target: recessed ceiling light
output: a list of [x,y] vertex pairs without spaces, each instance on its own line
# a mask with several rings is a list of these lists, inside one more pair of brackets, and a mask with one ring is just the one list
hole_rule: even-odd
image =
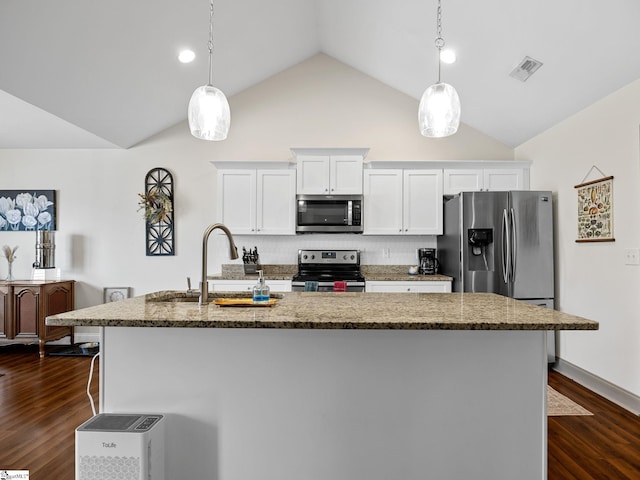
[[180,52],[178,56],[178,60],[182,63],[188,63],[192,62],[195,58],[195,54],[192,50],[186,49]]
[[456,55],[454,51],[450,49],[443,49],[440,54],[440,58],[443,63],[450,64],[454,63],[456,60]]

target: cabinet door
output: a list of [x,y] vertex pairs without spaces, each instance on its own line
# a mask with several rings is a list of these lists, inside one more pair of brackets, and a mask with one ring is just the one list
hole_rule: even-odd
[[451,293],[451,282],[447,281],[370,281],[366,281],[366,292],[395,293]]
[[257,170],[257,214],[256,225],[258,234],[291,235],[295,234],[295,205],[296,179],[295,170]]
[[403,230],[405,234],[436,235],[443,233],[442,171],[443,170],[404,170],[403,195]]
[[402,170],[390,169],[376,169],[364,171],[364,201],[363,210],[364,234],[397,235],[402,233],[402,192],[403,174]]
[[297,194],[329,194],[330,174],[330,158],[326,155],[306,155],[297,157]]
[[15,306],[14,310],[16,330],[16,338],[27,337],[33,337],[37,338],[39,333],[39,324],[38,320],[42,312],[40,310],[40,291],[39,287],[32,288],[28,287],[15,288],[13,301]]
[[13,316],[11,310],[11,287],[3,286],[0,289],[0,338],[12,338],[13,331],[12,326],[12,318]]
[[218,221],[226,225],[234,235],[241,234],[254,234],[256,229],[256,171],[249,169],[218,170],[217,199]]
[[[211,281],[212,291],[217,292],[237,292],[252,291],[253,287],[257,283],[257,279],[255,280],[215,280]],[[265,283],[270,287],[270,291],[275,293],[282,292],[291,292],[291,280],[266,280]]]
[[455,195],[463,191],[481,191],[484,187],[484,178],[482,169],[445,169],[443,173],[443,180],[444,184],[443,189],[444,195]]
[[484,189],[491,191],[527,190],[529,189],[529,185],[528,178],[525,178],[525,173],[524,169],[516,168],[503,168],[498,169],[484,169]]
[[330,194],[342,195],[345,194],[354,194],[361,195],[363,192],[363,157],[355,155],[332,155],[330,158]]
[[40,324],[40,335],[41,339],[43,329],[46,337],[58,336],[61,337],[71,332],[70,327],[58,326],[45,326],[45,316],[54,315],[66,312],[74,309],[74,287],[73,282],[62,282],[60,283],[54,283],[43,286],[41,292],[43,304],[43,314],[39,320]]

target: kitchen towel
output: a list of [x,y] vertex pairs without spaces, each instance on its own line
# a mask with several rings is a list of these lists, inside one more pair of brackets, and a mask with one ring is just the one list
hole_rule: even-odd
[[346,292],[347,286],[347,282],[343,281],[335,281],[333,287],[334,292]]
[[305,282],[304,291],[318,292],[318,282],[316,281],[307,281]]

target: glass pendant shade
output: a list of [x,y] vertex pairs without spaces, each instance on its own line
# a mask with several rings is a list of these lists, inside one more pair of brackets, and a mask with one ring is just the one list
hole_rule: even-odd
[[216,141],[226,140],[230,125],[230,108],[226,97],[222,91],[211,85],[206,85],[200,87],[195,90],[190,100],[188,107],[188,120],[191,133],[194,137],[205,140]]
[[459,97],[454,87],[443,82],[439,82],[430,86],[425,91],[420,102],[418,115],[421,134],[427,137],[445,137],[456,133],[459,127],[461,110]]

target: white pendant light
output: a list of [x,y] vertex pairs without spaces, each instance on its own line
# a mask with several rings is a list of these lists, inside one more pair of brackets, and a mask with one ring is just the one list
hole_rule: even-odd
[[460,121],[460,102],[459,97],[454,87],[441,81],[440,79],[441,63],[441,55],[445,42],[441,34],[441,0],[438,0],[437,21],[437,37],[435,41],[435,45],[438,50],[438,81],[425,90],[420,101],[418,114],[419,126],[421,134],[427,137],[445,137],[456,133],[458,129]]
[[222,91],[212,85],[213,30],[213,0],[210,1],[210,22],[208,47],[209,51],[209,80],[208,84],[197,88],[194,92],[190,100],[188,108],[188,120],[191,133],[194,137],[205,140],[215,141],[226,140],[230,125],[230,108],[226,97]]

